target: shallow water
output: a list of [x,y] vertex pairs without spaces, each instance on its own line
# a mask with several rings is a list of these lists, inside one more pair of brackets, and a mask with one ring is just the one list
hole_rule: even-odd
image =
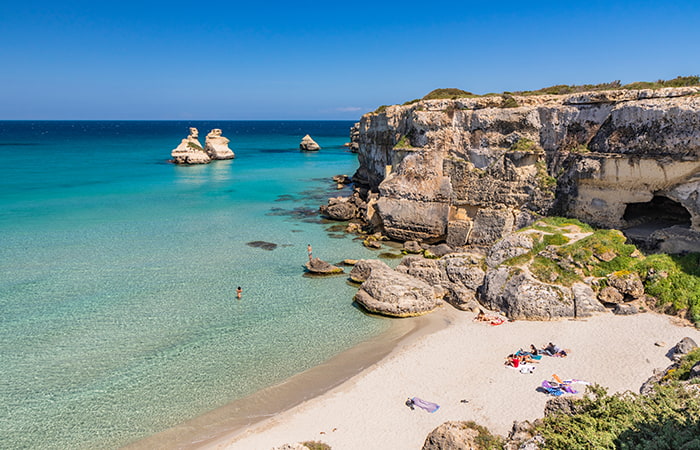
[[[331,262],[377,256],[348,237],[339,238],[315,213],[326,197],[338,194],[329,177],[339,173],[352,174],[357,166],[356,156],[343,149],[351,122],[216,122],[0,122],[0,155],[5,163],[0,181],[0,403],[0,448],[113,448],[154,433],[287,378],[387,329],[388,321],[365,315],[351,304],[355,288],[346,284],[345,277],[313,278],[303,276],[307,242],[313,245],[314,255]],[[187,133],[188,126],[198,126],[202,138],[210,128],[222,128],[237,159],[184,168],[166,163],[170,152]],[[318,153],[299,153],[298,143],[307,132],[324,148]],[[272,251],[245,244],[256,240],[278,244]],[[234,298],[237,285],[243,288],[243,300]]]

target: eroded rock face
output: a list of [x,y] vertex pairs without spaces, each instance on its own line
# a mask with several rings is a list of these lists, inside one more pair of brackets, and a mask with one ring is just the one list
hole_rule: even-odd
[[582,283],[575,283],[571,288],[559,285],[545,283],[538,280],[525,268],[517,267],[500,266],[487,272],[481,294],[480,302],[490,309],[503,311],[510,319],[550,320],[565,317],[586,317],[595,312],[604,311],[604,307],[597,301],[595,294],[590,287]]
[[190,133],[187,138],[183,139],[179,145],[171,151],[172,161],[177,164],[187,165],[196,164],[206,164],[212,161],[211,159],[202,146],[198,139],[198,129],[193,127],[189,129]]
[[407,317],[421,315],[429,312],[442,305],[441,297],[445,294],[440,288],[437,293],[429,284],[418,278],[392,270],[388,270],[375,267],[355,295],[355,300],[367,310],[374,313],[396,317]]
[[307,134],[302,139],[299,146],[301,151],[316,151],[320,150],[321,147]]
[[205,142],[206,146],[205,150],[211,159],[220,160],[233,159],[235,156],[234,152],[230,149],[228,145],[230,141],[222,135],[222,129],[212,129],[209,134],[207,134]]
[[386,107],[382,112],[366,114],[360,121],[356,137],[360,166],[353,178],[356,183],[380,194],[375,208],[385,233],[394,240],[447,241],[451,247],[485,248],[504,235],[530,223],[534,213],[567,215],[602,227],[625,228],[652,222],[653,214],[631,212],[631,205],[644,204],[658,197],[669,199],[687,212],[687,218],[679,217],[680,229],[675,232],[658,233],[653,239],[658,247],[673,251],[692,251],[700,240],[700,132],[700,87],[594,92],[560,96],[546,95],[511,98],[516,104],[507,104],[501,96],[448,100],[424,100],[410,105]]

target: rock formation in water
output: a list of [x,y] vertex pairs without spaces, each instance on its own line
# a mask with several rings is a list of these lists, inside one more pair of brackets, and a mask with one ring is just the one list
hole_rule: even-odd
[[212,160],[198,140],[198,129],[193,127],[189,129],[190,133],[187,138],[183,139],[179,145],[171,151],[172,161],[177,164],[184,164],[188,165],[193,164],[207,164]]
[[235,156],[234,152],[230,149],[228,145],[230,141],[222,135],[222,130],[217,128],[218,129],[212,129],[209,134],[207,134],[205,142],[206,146],[205,150],[212,160],[222,160],[233,159]]
[[[422,100],[410,105],[385,107],[382,111],[363,115],[353,142],[357,142],[360,166],[353,178],[359,198],[347,200],[365,208],[358,214],[393,240],[446,241],[450,246],[483,250],[503,236],[532,222],[539,215],[557,214],[574,217],[598,226],[624,229],[627,235],[651,248],[669,252],[700,251],[700,86],[651,90],[615,90],[562,95],[516,96],[499,95],[449,100]],[[335,201],[333,209],[339,209],[339,202]]]
[[320,150],[321,147],[307,134],[302,139],[299,146],[300,150],[305,151],[316,151]]

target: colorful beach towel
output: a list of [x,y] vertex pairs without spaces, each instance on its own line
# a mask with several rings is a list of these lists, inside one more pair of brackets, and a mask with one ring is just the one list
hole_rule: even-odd
[[429,412],[429,413],[433,413],[438,410],[440,406],[434,403],[426,401],[422,399],[415,397],[411,399],[414,405],[423,409]]

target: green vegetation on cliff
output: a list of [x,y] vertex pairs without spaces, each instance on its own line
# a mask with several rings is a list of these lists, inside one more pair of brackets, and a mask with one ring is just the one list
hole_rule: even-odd
[[[601,285],[605,285],[607,276],[612,273],[637,272],[644,285],[645,293],[655,299],[655,304],[647,305],[658,311],[685,317],[700,327],[700,252],[683,255],[653,254],[645,257],[634,245],[626,243],[626,237],[619,230],[605,229],[594,229],[578,220],[558,217],[550,217],[539,220],[519,232],[536,231],[533,248],[528,252],[504,262],[510,266],[528,266],[533,275],[542,282],[569,286],[588,277],[599,277]],[[589,233],[582,238],[579,233]],[[572,240],[577,234],[580,239]]]
[[624,85],[618,80],[610,82],[595,84],[571,85],[559,85],[551,86],[535,90],[531,90],[510,92],[506,91],[501,94],[493,94],[491,93],[483,95],[474,94],[470,92],[455,88],[442,88],[436,89],[427,94],[421,99],[415,99],[403,104],[408,105],[423,100],[470,98],[500,95],[505,99],[502,107],[517,107],[518,103],[513,97],[513,95],[523,96],[542,95],[560,95],[594,91],[619,90],[657,89],[669,87],[677,87],[700,86],[700,76],[679,76],[670,80],[644,81],[628,83]]
[[677,255],[657,254],[651,255],[634,265],[634,270],[638,272],[644,282],[645,292],[657,299],[656,309],[661,309],[674,314],[686,310],[688,318],[700,327],[700,253],[691,253],[684,255]]

